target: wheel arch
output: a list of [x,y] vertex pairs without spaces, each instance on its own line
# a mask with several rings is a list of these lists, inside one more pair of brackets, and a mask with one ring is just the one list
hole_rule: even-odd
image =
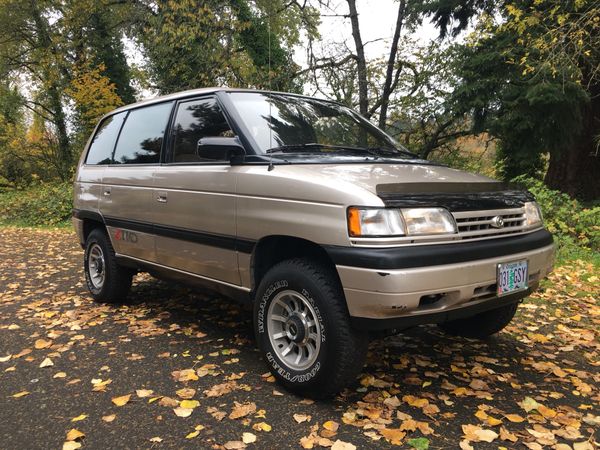
[[331,268],[337,279],[341,283],[337,270],[333,261],[325,249],[320,245],[312,241],[288,235],[270,235],[260,239],[254,247],[251,258],[250,266],[252,286],[252,291],[255,291],[263,277],[271,267],[280,262],[289,259],[301,257],[309,258],[317,261]]

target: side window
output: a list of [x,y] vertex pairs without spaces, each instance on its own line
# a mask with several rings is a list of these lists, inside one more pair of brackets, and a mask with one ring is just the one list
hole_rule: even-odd
[[130,111],[125,121],[115,150],[114,159],[114,164],[139,164],[158,163],[160,159],[160,153],[164,136],[172,106],[172,102],[168,103],[162,103],[136,109]]
[[205,98],[180,103],[177,108],[175,119],[173,125],[173,162],[201,162],[206,160],[198,156],[197,152],[198,142],[201,138],[208,137],[233,137],[234,135],[225,118],[215,98]]
[[96,133],[92,139],[86,160],[86,164],[96,165],[105,164],[110,164],[112,161],[112,155],[117,137],[127,112],[121,112],[104,119],[98,128]]

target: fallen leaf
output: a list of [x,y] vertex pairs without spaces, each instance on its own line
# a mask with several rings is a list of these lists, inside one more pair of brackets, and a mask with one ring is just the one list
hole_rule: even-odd
[[193,413],[193,409],[191,408],[186,408],[178,407],[173,409],[174,413],[179,417],[183,417],[182,418],[188,417]]
[[126,395],[120,396],[118,397],[114,397],[111,399],[112,403],[119,407],[123,406],[129,402],[131,397],[131,393]]
[[331,447],[331,450],[356,450],[356,446],[350,443],[339,440],[336,440]]
[[229,441],[224,444],[225,449],[230,450],[236,450],[243,449],[247,446],[241,441]]
[[82,414],[78,416],[71,419],[72,423],[73,422],[81,421],[87,418],[89,416],[86,414]]
[[179,405],[181,408],[188,409],[193,409],[199,406],[200,404],[201,403],[197,400],[182,400]]
[[115,420],[116,416],[116,414],[112,414],[110,415],[104,416],[103,415],[102,420],[108,423],[113,422]]
[[244,417],[256,411],[256,404],[252,402],[253,403],[247,403],[241,404],[235,401],[235,405],[232,410],[232,411],[229,415],[229,419],[236,419]]
[[56,373],[53,377],[54,379],[65,378],[66,378],[67,374],[64,372],[60,372]]
[[429,448],[429,440],[426,438],[420,437],[422,438],[417,438],[409,439],[407,442],[408,445],[413,448],[417,450],[428,450]]
[[400,428],[394,429],[387,428],[383,428],[383,429],[379,431],[382,436],[393,445],[400,445],[403,439],[407,435]]
[[78,430],[73,428],[67,433],[66,438],[67,441],[74,441],[81,438],[85,437],[85,434]]
[[242,435],[242,441],[244,444],[248,444],[256,442],[257,438],[253,433],[245,432]]
[[511,422],[516,423],[520,423],[525,421],[525,419],[519,415],[517,414],[508,414],[504,416],[507,419]]
[[23,397],[24,396],[29,395],[29,392],[27,391],[22,391],[18,393],[12,395],[12,397],[17,398]]
[[176,391],[177,396],[183,399],[189,399],[193,398],[196,393],[196,390],[192,388],[183,388]]
[[154,392],[153,390],[143,389],[138,389],[140,390],[136,390],[136,395],[140,398],[145,398],[151,396]]
[[252,428],[256,431],[261,431],[270,432],[272,429],[271,425],[268,424],[264,422],[261,422],[253,424]]
[[293,416],[294,420],[298,423],[308,422],[311,420],[311,416],[310,415],[300,414],[294,414]]
[[44,349],[49,347],[52,345],[52,341],[43,339],[37,339],[34,344],[34,348],[40,350],[40,349]]
[[323,423],[323,428],[329,431],[336,432],[338,431],[339,427],[339,423],[338,423],[334,421],[327,421]]
[[39,366],[41,368],[49,367],[54,365],[53,361],[49,358],[45,358]]
[[81,448],[81,443],[74,441],[66,441],[68,442],[64,442],[62,449],[63,450],[75,450]]

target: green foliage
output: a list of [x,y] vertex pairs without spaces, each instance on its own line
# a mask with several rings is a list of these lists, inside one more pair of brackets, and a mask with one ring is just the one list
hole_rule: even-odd
[[569,259],[578,257],[589,252],[600,252],[600,206],[586,208],[581,203],[565,194],[548,188],[539,180],[524,176],[518,176],[513,181],[526,187],[535,197],[542,210],[545,224],[549,231],[553,233],[556,238],[559,249],[559,256]]
[[8,189],[0,192],[0,223],[28,226],[55,226],[65,224],[71,216],[72,206],[72,184],[64,182],[56,182],[52,183],[43,183],[35,184],[25,189]]

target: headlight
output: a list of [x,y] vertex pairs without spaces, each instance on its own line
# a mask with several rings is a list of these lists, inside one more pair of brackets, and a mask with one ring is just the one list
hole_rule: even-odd
[[366,208],[350,207],[348,211],[348,228],[350,236],[357,237],[393,236],[443,234],[456,233],[456,226],[452,215],[445,208],[414,208],[400,209]]
[[526,220],[525,221],[525,226],[530,227],[541,226],[543,221],[541,210],[536,202],[527,202],[524,204],[525,216]]

